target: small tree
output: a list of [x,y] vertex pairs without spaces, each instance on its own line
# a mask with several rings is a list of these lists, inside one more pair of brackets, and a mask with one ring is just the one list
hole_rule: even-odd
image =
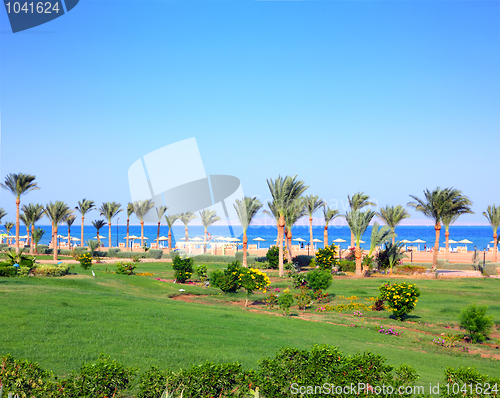
[[89,240],[85,242],[89,249],[92,257],[94,256],[94,251],[98,249],[100,247],[101,243],[100,241],[93,240]]
[[247,307],[249,295],[250,295],[256,290],[260,290],[265,292],[265,290],[271,283],[269,278],[266,274],[261,271],[257,269],[251,268],[244,268],[244,267],[240,269],[239,281],[242,287],[246,290],[246,294],[245,307]]
[[462,309],[459,320],[460,322],[460,327],[466,330],[472,342],[475,343],[485,340],[488,336],[493,326],[493,322],[492,317],[486,316],[487,306],[476,306],[475,303]]
[[45,233],[45,232],[42,228],[38,227],[39,228],[34,229],[32,233],[32,236],[34,244],[35,254],[38,254],[38,246],[39,242],[42,238]]

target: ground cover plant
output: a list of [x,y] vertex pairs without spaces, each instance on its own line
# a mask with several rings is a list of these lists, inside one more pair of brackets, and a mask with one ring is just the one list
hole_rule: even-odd
[[[137,367],[141,373],[153,365],[163,369],[167,367],[174,371],[210,361],[217,363],[240,362],[244,369],[256,368],[258,361],[285,346],[306,350],[318,342],[340,346],[345,355],[368,349],[387,358],[394,367],[406,363],[413,367],[425,382],[439,382],[445,366],[476,366],[478,373],[493,375],[498,372],[497,350],[485,344],[471,346],[471,353],[461,352],[458,348],[438,346],[431,341],[444,333],[461,334],[458,320],[461,310],[473,300],[479,306],[489,304],[488,313],[498,322],[500,314],[498,279],[461,279],[445,280],[388,276],[359,279],[336,277],[325,293],[329,293],[330,303],[316,303],[300,312],[295,301],[289,309],[290,317],[283,317],[276,301],[273,309],[268,309],[264,300],[272,292],[278,299],[290,285],[292,297],[300,291],[293,288],[291,278],[277,278],[277,271],[267,271],[272,283],[267,293],[254,292],[248,309],[244,309],[245,291],[221,294],[221,290],[197,281],[195,285],[173,283],[175,270],[172,263],[152,263],[142,262],[137,264],[136,275],[120,275],[105,272],[106,268],[114,270],[110,264],[93,264],[96,277],[76,264],[69,275],[59,278],[0,278],[0,297],[2,304],[0,315],[3,332],[0,336],[0,355],[8,354],[38,362],[42,368],[52,370],[61,378],[76,370],[85,362],[95,362],[100,353],[105,353],[128,367]],[[403,323],[392,319],[389,311],[361,310],[362,316],[354,316],[355,309],[320,313],[315,310],[320,306],[346,304],[352,301],[371,306],[379,294],[378,287],[389,280],[417,284],[421,293],[418,305]],[[226,263],[207,263],[208,273],[228,268]],[[376,332],[381,328],[403,332],[401,337]],[[498,327],[494,327],[488,344],[498,339]],[[354,295],[357,299],[345,300]]]

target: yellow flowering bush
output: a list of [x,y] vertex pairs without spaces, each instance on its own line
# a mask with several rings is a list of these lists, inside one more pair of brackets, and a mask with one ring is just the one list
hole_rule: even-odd
[[315,256],[316,258],[316,263],[321,270],[327,270],[331,271],[333,266],[335,266],[337,261],[336,257],[338,254],[336,247],[333,243],[331,246],[328,246],[322,249],[318,249]]
[[76,258],[79,262],[81,266],[84,270],[86,270],[90,268],[92,264],[92,257],[89,253],[85,253],[80,255]]
[[246,290],[246,298],[245,307],[248,303],[248,295],[253,293],[256,290],[260,290],[265,292],[267,287],[271,284],[269,277],[263,272],[255,268],[240,268],[239,271],[238,281],[240,286]]
[[387,283],[379,287],[380,293],[381,293],[380,298],[386,301],[392,311],[395,318],[401,320],[415,308],[420,292],[415,284],[399,283],[391,284]]

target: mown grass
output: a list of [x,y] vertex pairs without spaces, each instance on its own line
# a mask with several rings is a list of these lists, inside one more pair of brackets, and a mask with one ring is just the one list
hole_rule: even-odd
[[[253,312],[228,302],[244,299],[244,293],[222,296],[217,289],[161,282],[153,278],[173,279],[172,263],[139,263],[136,272],[155,273],[152,277],[128,276],[106,273],[115,268],[108,264],[97,264],[92,267],[97,277],[77,266],[70,271],[74,274],[61,278],[0,278],[1,327],[0,342],[0,355],[8,353],[20,358],[28,358],[61,376],[77,368],[84,362],[95,360],[100,353],[106,353],[128,366],[134,366],[143,371],[152,365],[175,370],[206,361],[223,362],[239,361],[247,368],[255,368],[259,359],[273,355],[280,347],[287,346],[308,349],[314,344],[333,344],[348,354],[367,349],[385,356],[392,365],[409,364],[416,369],[424,383],[443,381],[443,368],[474,365],[482,374],[499,375],[499,361],[439,347],[431,343],[433,336],[425,333],[449,332],[444,326],[457,326],[460,309],[473,302],[489,305],[489,312],[498,323],[500,319],[500,279],[404,279],[418,285],[422,294],[408,324],[389,319],[389,312],[365,312],[363,319],[332,312],[317,315],[312,308],[306,312],[314,322],[298,318],[299,311],[295,308],[290,318],[278,316],[279,310],[265,312],[265,307],[253,305],[252,309],[260,308],[261,312]],[[340,296],[358,296],[360,301],[378,295],[378,287],[390,277],[360,279],[336,278],[329,290],[333,303],[342,302]],[[378,326],[404,326],[415,330],[405,331],[402,337],[387,336],[376,332]],[[203,295],[206,304],[173,300],[171,296],[178,294],[181,287],[189,294]],[[291,284],[290,279],[273,279],[273,286],[286,287]],[[210,268],[227,266],[223,264],[209,264]],[[255,294],[254,299],[264,298]]]

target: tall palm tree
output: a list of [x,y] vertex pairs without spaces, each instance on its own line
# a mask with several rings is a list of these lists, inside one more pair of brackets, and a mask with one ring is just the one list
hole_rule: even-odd
[[288,249],[288,260],[291,264],[292,260],[292,228],[298,220],[307,214],[306,204],[306,200],[302,197],[297,197],[294,201],[290,203],[285,214],[285,233]]
[[99,243],[100,245],[100,229],[107,225],[107,223],[103,220],[95,220],[97,221],[92,221],[92,225],[96,228],[97,235],[96,236]]
[[395,236],[396,238],[395,230],[396,226],[404,219],[410,217],[410,214],[400,205],[395,206],[391,206],[387,205],[386,207],[381,207],[377,215],[387,226],[389,226],[393,235],[392,239],[392,243],[395,244]]
[[206,250],[207,232],[207,228],[214,223],[221,220],[222,219],[218,216],[217,216],[215,211],[211,211],[211,210],[206,209],[200,212],[199,211],[200,218],[204,227],[204,246],[203,251],[205,254]]
[[72,247],[71,246],[71,236],[70,232],[71,226],[75,221],[76,220],[76,216],[72,214],[68,214],[64,219],[64,223],[65,221],[68,227],[68,248]]
[[[375,202],[370,202],[369,200],[370,196],[363,193],[365,192],[357,192],[359,193],[355,193],[351,198],[348,194],[348,200],[351,211],[355,211],[360,210],[365,207],[368,206],[376,206]],[[351,232],[351,247],[354,247],[354,235],[352,231]]]
[[494,203],[492,206],[488,206],[486,212],[482,213],[487,219],[491,226],[493,230],[494,254],[494,262],[497,263],[497,257],[498,247],[497,249],[498,242],[498,238],[497,231],[500,224],[500,206],[496,207]]
[[288,206],[296,199],[301,196],[308,187],[304,183],[303,181],[297,180],[297,176],[287,176],[283,178],[280,175],[274,180],[268,178],[267,183],[273,199],[273,204],[275,211],[279,214],[278,231],[279,264],[279,276],[284,277],[283,254],[283,235],[285,224],[285,216]]
[[179,218],[183,223],[185,227],[185,240],[187,243],[189,238],[188,231],[188,226],[189,222],[198,217],[193,213],[191,212],[186,212],[188,213],[183,213],[179,214]]
[[157,238],[156,242],[157,246],[158,249],[159,247],[159,243],[160,229],[160,225],[162,217],[164,216],[166,211],[169,208],[166,206],[162,206],[158,208],[156,208],[156,211],[158,219]]
[[313,230],[312,228],[313,214],[322,207],[326,205],[324,201],[317,196],[307,195],[305,198],[305,205],[306,211],[309,217],[309,227],[310,241],[310,245],[313,255],[314,253]]
[[45,231],[41,228],[37,227],[39,228],[35,228],[32,232],[32,235],[34,244],[34,248],[35,254],[38,254],[38,250],[37,249],[39,241],[40,241],[45,233]]
[[36,177],[35,176],[21,173],[17,174],[10,173],[6,177],[4,183],[0,183],[0,186],[5,189],[12,193],[16,198],[16,242],[15,246],[16,250],[16,254],[19,254],[19,247],[20,207],[20,197],[34,190],[40,189],[34,181]]
[[0,225],[1,223],[2,218],[3,218],[7,215],[6,211],[2,208],[0,208]]
[[111,248],[112,239],[111,235],[112,231],[112,219],[119,213],[123,210],[120,203],[112,202],[104,202],[98,210],[101,216],[104,216],[108,221],[108,227],[109,225],[108,234],[109,234],[108,238],[108,248]]
[[9,244],[10,244],[11,239],[9,235],[10,235],[10,231],[15,225],[15,223],[11,222],[7,222],[4,224],[6,231],[7,235],[8,235],[7,239]]
[[74,208],[79,211],[81,215],[82,222],[81,223],[81,245],[83,248],[84,242],[84,222],[85,214],[95,209],[95,202],[84,198],[83,200],[78,202],[78,206]]
[[143,221],[146,214],[154,207],[154,202],[150,199],[146,199],[148,200],[139,200],[132,203],[133,207],[133,211],[135,215],[139,218],[141,226],[141,247],[144,247],[144,221]]
[[176,215],[165,215],[165,218],[167,222],[169,228],[168,235],[168,247],[170,251],[172,248],[172,241],[171,239],[172,235],[171,230],[172,232],[172,227],[176,220],[179,219],[179,215],[175,214]]
[[134,212],[134,208],[132,203],[130,201],[127,205],[127,225],[126,244],[127,251],[129,247],[129,221],[130,217]]
[[247,245],[248,241],[247,236],[247,230],[253,219],[258,212],[263,206],[259,199],[255,197],[244,197],[241,201],[237,199],[233,205],[235,209],[242,227],[243,235],[243,267],[247,267]]
[[458,218],[460,214],[456,214],[450,213],[442,216],[442,222],[445,228],[445,257],[446,261],[449,261],[449,231],[450,225],[454,223]]
[[442,219],[452,214],[457,214],[472,213],[471,207],[472,203],[467,197],[462,195],[461,191],[453,188],[448,188],[442,189],[438,187],[431,192],[428,189],[424,190],[424,200],[412,195],[409,196],[415,201],[407,203],[409,206],[422,213],[427,217],[433,219],[436,237],[433,255],[432,270],[436,269],[439,246],[439,241]]
[[24,213],[20,213],[20,221],[25,225],[26,231],[26,237],[27,235],[26,241],[29,245],[30,239],[30,223],[28,219]]
[[[278,238],[279,230],[279,218],[280,218],[279,214],[276,209],[273,203],[274,202],[267,202],[268,209],[263,210],[263,213],[269,216],[275,220],[276,221],[277,231],[277,238]],[[278,240],[278,239],[276,239],[276,243]]]
[[46,205],[45,209],[45,213],[51,222],[52,224],[52,231],[53,253],[53,259],[57,260],[58,251],[57,248],[57,235],[58,225],[63,221],[66,216],[72,213],[68,205],[62,201],[57,201],[54,203],[50,202]]
[[[43,205],[36,203],[30,203],[27,205],[23,205],[22,210],[29,222],[31,229],[31,233],[33,237],[33,232],[35,228],[35,224],[43,217],[45,210]],[[30,255],[33,251],[33,244],[30,244]]]
[[325,206],[323,206],[323,213],[325,222],[324,233],[324,247],[326,248],[328,245],[328,228],[329,222],[336,218],[341,216],[338,209],[330,209],[325,203]]
[[345,215],[346,219],[352,233],[355,237],[356,246],[355,250],[356,264],[356,275],[362,276],[362,272],[361,261],[362,252],[360,246],[360,242],[361,238],[365,232],[371,221],[375,215],[375,212],[371,210],[367,210],[363,212],[359,210],[352,210]]
[[370,257],[377,246],[380,246],[389,240],[389,239],[394,238],[394,234],[389,226],[385,225],[380,227],[380,226],[376,221],[372,227],[371,234],[370,249],[368,255]]

